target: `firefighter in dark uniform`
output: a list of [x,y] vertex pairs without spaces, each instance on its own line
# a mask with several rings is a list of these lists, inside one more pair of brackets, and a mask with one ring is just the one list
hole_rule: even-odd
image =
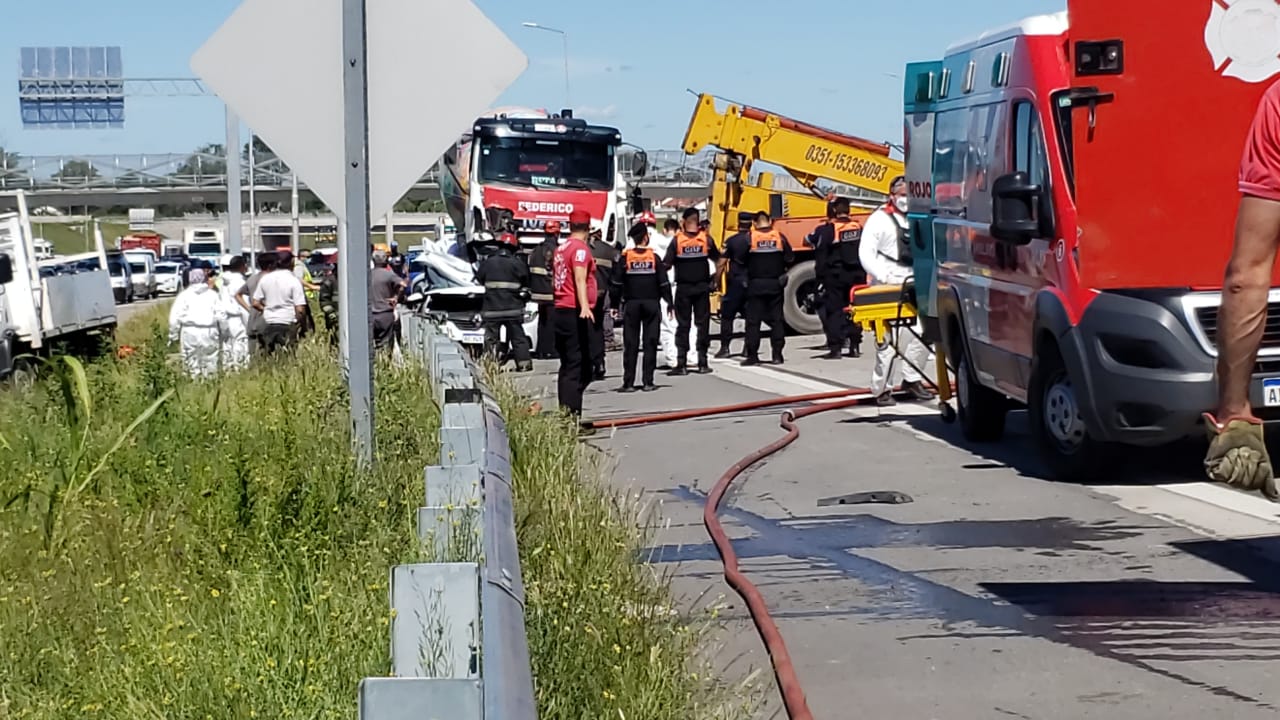
[[606,329],[605,318],[608,308],[608,293],[602,289],[609,287],[612,280],[613,268],[619,253],[615,244],[604,241],[602,233],[597,227],[590,235],[590,248],[596,264],[597,287],[601,289],[597,296],[597,302],[593,309],[594,315],[590,352],[591,359],[594,370],[594,379],[603,380],[607,375],[605,362],[606,346]]
[[498,347],[504,327],[515,359],[517,371],[529,371],[533,369],[530,353],[530,344],[522,324],[530,279],[530,273],[526,262],[516,256],[518,241],[513,233],[501,233],[496,251],[481,262],[476,272],[477,282],[485,287],[482,309],[482,316],[485,328],[485,340],[486,352],[496,358]]
[[643,350],[642,381],[644,391],[655,391],[654,374],[656,370],[662,307],[660,301],[671,304],[671,290],[665,265],[649,245],[648,229],[642,222],[631,227],[628,234],[636,247],[625,250],[614,267],[612,288],[615,305],[621,300],[623,324],[623,382],[618,392],[634,392],[637,357]]
[[538,305],[538,326],[537,343],[532,356],[538,359],[554,359],[556,355],[554,348],[554,332],[551,323],[554,300],[551,274],[552,262],[559,238],[562,223],[553,219],[545,224],[546,237],[542,243],[533,248],[527,257],[529,266],[531,299]]
[[829,352],[827,358],[840,359],[845,344],[852,340],[851,357],[860,357],[861,329],[855,327],[846,309],[850,301],[850,292],[854,286],[866,283],[866,274],[858,257],[863,225],[850,217],[850,204],[848,198],[837,198],[831,204],[833,219],[814,232],[815,262],[822,281],[824,310],[823,323]]
[[720,252],[709,234],[700,225],[699,210],[689,207],[682,215],[682,227],[676,234],[669,246],[664,261],[668,267],[673,267],[676,285],[674,307],[677,318],[676,343],[678,358],[676,367],[670,371],[670,375],[686,375],[691,321],[696,323],[697,333],[698,372],[703,374],[712,372],[708,362],[710,319],[711,263],[719,263]]
[[795,257],[786,237],[772,227],[772,219],[767,211],[756,213],[743,260],[747,271],[745,357],[741,364],[747,366],[760,364],[759,353],[761,322],[769,324],[773,363],[782,365],[785,342],[785,328],[783,318],[783,291],[786,281],[786,270]]
[[338,279],[338,259],[336,254],[331,265],[326,271],[319,282],[318,299],[330,345],[335,348],[339,345],[339,302]]

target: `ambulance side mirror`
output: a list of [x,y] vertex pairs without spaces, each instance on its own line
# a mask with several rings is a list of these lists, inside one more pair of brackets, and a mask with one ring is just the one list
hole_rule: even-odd
[[10,256],[6,254],[0,254],[0,285],[7,284],[13,280],[13,271],[12,260]]
[[1031,183],[1026,172],[1017,172],[1001,176],[995,180],[992,187],[993,209],[993,222],[991,226],[991,236],[997,240],[1017,245],[1026,245],[1040,234],[1041,224],[1037,216],[1042,203],[1044,190],[1042,186]]

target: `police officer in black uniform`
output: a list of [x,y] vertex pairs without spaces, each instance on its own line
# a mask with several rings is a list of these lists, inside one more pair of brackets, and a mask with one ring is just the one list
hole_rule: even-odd
[[551,274],[554,255],[561,230],[561,223],[555,220],[546,222],[544,230],[546,234],[544,241],[532,249],[527,258],[529,266],[531,299],[538,305],[538,331],[536,347],[532,357],[539,359],[552,359],[557,358],[554,347],[554,331],[551,323],[554,300]]
[[860,357],[861,329],[854,326],[846,309],[850,301],[850,292],[854,286],[866,283],[866,274],[859,259],[859,249],[862,232],[862,223],[850,217],[850,204],[848,198],[837,198],[831,203],[832,219],[814,231],[815,263],[822,281],[824,309],[823,323],[828,347],[827,359],[840,359],[845,344],[852,340],[851,357]]
[[522,323],[530,279],[530,273],[527,264],[515,254],[518,241],[513,233],[501,233],[497,250],[482,261],[476,272],[476,280],[485,287],[482,309],[482,316],[485,328],[485,351],[496,358],[501,331],[505,328],[515,360],[517,371],[531,371],[533,367],[530,355],[530,344]]
[[762,322],[769,324],[773,363],[782,365],[785,342],[785,328],[783,320],[783,291],[786,281],[786,270],[795,257],[786,237],[772,227],[772,218],[767,211],[756,212],[748,244],[738,253],[746,255],[737,259],[745,264],[747,274],[745,356],[742,366],[759,365],[760,330]]
[[590,248],[596,263],[596,271],[597,287],[601,290],[597,295],[596,305],[593,309],[594,316],[590,352],[596,380],[603,380],[607,375],[605,362],[606,346],[606,332],[605,317],[608,307],[608,293],[602,290],[609,287],[612,280],[614,264],[618,257],[619,252],[616,244],[605,241],[600,230],[596,229],[590,234]]
[[674,307],[677,318],[676,343],[678,358],[676,367],[670,371],[669,375],[688,375],[686,360],[689,350],[689,334],[691,321],[696,322],[698,362],[697,372],[704,374],[712,372],[708,361],[710,318],[711,262],[719,263],[721,253],[708,233],[701,227],[698,209],[688,207],[682,215],[682,225],[669,245],[664,262],[669,267],[673,267],[676,285]]
[[636,247],[625,250],[614,267],[612,288],[615,305],[621,300],[623,323],[623,382],[618,392],[634,392],[637,356],[643,350],[642,382],[644,392],[658,389],[654,383],[661,322],[661,301],[671,304],[671,290],[665,265],[649,245],[648,228],[642,223],[637,223],[628,232]]
[[747,285],[747,277],[745,261],[748,253],[750,241],[750,233],[753,223],[753,213],[739,213],[738,232],[725,241],[720,272],[725,273],[725,291],[720,304],[720,348],[714,357],[721,359],[730,357],[730,348],[735,322],[740,315],[745,317],[745,308]]

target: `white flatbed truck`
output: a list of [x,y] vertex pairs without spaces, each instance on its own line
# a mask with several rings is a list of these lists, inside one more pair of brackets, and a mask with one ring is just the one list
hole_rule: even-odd
[[95,233],[99,262],[96,269],[83,269],[75,273],[42,272],[42,267],[54,268],[58,260],[39,261],[24,194],[17,191],[17,212],[0,214],[0,380],[11,376],[27,356],[41,356],[64,349],[71,351],[99,348],[112,338],[118,321],[109,274],[106,270],[105,251],[100,233]]

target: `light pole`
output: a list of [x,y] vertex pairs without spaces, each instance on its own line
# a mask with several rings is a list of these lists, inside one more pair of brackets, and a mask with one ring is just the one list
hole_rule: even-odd
[[562,30],[550,27],[533,22],[525,22],[521,24],[527,28],[546,31],[558,34],[562,37],[564,59],[565,93],[565,107],[571,109],[570,90],[569,68],[567,34]]

